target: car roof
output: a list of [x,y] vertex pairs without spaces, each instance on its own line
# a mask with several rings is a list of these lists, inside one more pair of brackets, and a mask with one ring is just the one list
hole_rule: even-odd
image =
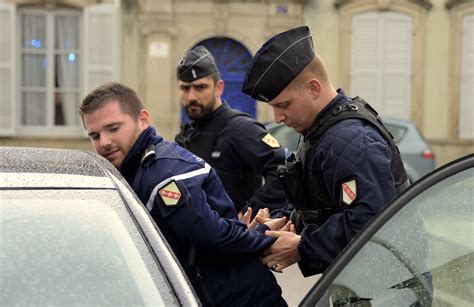
[[24,147],[0,147],[0,179],[0,187],[23,187],[38,188],[42,187],[51,188],[117,188],[111,176],[121,178],[121,176],[117,176],[118,172],[109,162],[97,154],[89,151],[70,149],[36,148]]

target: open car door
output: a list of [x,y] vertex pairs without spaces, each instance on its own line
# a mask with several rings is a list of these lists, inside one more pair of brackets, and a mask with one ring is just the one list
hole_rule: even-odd
[[367,225],[365,229],[354,239],[322,276],[301,302],[301,306],[474,306],[474,223],[474,155],[470,154],[439,168],[421,179],[395,199]]

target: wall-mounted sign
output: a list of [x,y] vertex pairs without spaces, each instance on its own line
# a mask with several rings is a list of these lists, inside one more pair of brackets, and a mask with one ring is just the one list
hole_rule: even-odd
[[169,56],[169,44],[165,42],[161,42],[155,41],[154,42],[150,42],[148,49],[148,54],[150,57],[159,58],[165,58]]
[[280,15],[287,15],[288,13],[288,6],[286,5],[277,5],[276,8],[276,13]]

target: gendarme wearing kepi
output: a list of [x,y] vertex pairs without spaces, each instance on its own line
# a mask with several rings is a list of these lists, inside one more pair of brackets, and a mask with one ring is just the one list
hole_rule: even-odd
[[311,34],[307,26],[302,26],[282,33],[275,36],[265,43],[257,52],[249,68],[243,84],[242,91],[255,99],[267,102],[272,100],[301,72],[304,67],[312,61],[315,56]]
[[214,58],[210,52],[203,46],[196,46],[196,47],[187,51],[180,62],[177,68],[177,76],[179,80],[186,82],[191,82],[213,74],[218,73]]

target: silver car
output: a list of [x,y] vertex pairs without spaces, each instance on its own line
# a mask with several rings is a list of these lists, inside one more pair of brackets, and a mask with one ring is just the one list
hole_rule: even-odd
[[196,306],[200,304],[186,277],[164,238],[136,196],[114,167],[106,160],[93,152],[70,150],[0,147],[0,301],[3,306]]
[[[413,182],[435,169],[436,165],[435,155],[429,144],[412,121],[394,118],[384,118],[383,122],[394,138],[394,140],[400,151],[402,159],[410,181]],[[300,135],[290,128],[282,124],[271,123],[266,125],[268,131],[285,147],[290,151],[296,151]]]

